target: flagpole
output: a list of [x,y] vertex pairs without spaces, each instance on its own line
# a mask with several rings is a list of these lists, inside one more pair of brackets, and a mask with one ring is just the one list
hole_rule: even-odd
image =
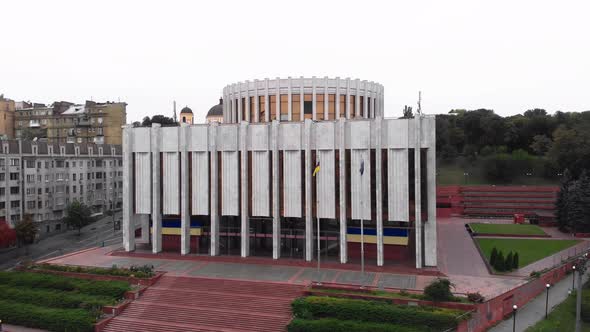
[[361,289],[364,288],[365,277],[364,260],[364,224],[363,220],[364,206],[364,196],[363,175],[361,172],[361,215],[360,219],[361,223],[361,279],[362,277],[361,284]]
[[321,285],[321,281],[320,264],[321,256],[320,243],[321,245],[320,238],[320,224],[318,214],[318,197],[317,193],[318,183],[317,183],[319,171],[316,170],[319,166],[319,162],[318,162],[314,171],[314,175],[316,183],[316,197],[315,203],[316,207],[316,211],[317,233],[317,285]]

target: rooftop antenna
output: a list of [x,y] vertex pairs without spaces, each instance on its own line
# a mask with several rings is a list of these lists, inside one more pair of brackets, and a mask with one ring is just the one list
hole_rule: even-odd
[[420,117],[422,115],[421,106],[421,91],[419,91],[419,95],[417,107],[417,112]]
[[173,101],[173,118],[174,122],[179,122],[177,121],[176,108],[176,101]]

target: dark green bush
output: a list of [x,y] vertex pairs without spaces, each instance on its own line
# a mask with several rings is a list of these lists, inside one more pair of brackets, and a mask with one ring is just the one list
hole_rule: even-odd
[[582,300],[581,315],[581,319],[585,322],[590,323],[590,294],[587,290],[584,292],[582,292]]
[[103,306],[116,303],[115,299],[107,297],[89,295],[72,292],[66,292],[55,290],[39,289],[35,289],[16,287],[12,287],[4,285],[0,285],[0,300],[3,300],[54,308],[78,308],[90,310],[101,310]]
[[354,319],[358,321],[397,324],[407,326],[416,326],[417,324],[428,326],[430,331],[443,331],[447,329],[456,327],[459,321],[456,317],[463,313],[462,311],[429,307],[423,307],[394,305],[387,302],[379,301],[372,301],[310,296],[310,297],[296,299],[292,304],[293,313],[296,318],[309,319],[334,318],[342,320],[347,320]]
[[117,265],[113,265],[111,268],[89,267],[69,265],[40,264],[31,266],[28,268],[35,269],[68,272],[104,275],[128,277],[133,276],[137,278],[149,278],[154,276],[154,269],[153,265],[144,265],[140,266],[132,265],[129,269],[117,267]]
[[36,328],[44,329],[57,332],[89,332],[94,331],[94,325],[96,318],[89,312],[82,309],[65,309],[45,308],[32,305],[8,301],[0,300],[0,314],[4,323]]
[[423,327],[411,327],[392,324],[387,324],[367,322],[362,322],[329,318],[314,320],[297,319],[296,317],[288,326],[287,329],[290,332],[419,332],[430,331]]
[[80,279],[39,273],[21,272],[4,272],[0,271],[0,285],[5,285],[15,287],[22,287],[35,288],[52,289],[64,291],[76,291],[85,294],[95,295],[111,297],[116,299],[121,298],[130,287],[127,282],[119,281],[97,281]]
[[490,263],[491,266],[495,266],[497,260],[498,252],[497,248],[495,247],[493,247],[491,254],[489,263]]
[[429,285],[425,287],[424,291],[424,295],[429,299],[435,301],[450,301],[453,299],[453,295],[451,291],[452,283],[447,279],[441,279],[439,278],[432,281]]

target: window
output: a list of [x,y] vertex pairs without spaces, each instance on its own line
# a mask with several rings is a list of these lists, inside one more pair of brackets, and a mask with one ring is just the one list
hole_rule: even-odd
[[26,188],[26,195],[34,195],[35,193],[35,188]]
[[16,158],[11,158],[10,163],[11,166],[20,166],[20,160]]
[[55,230],[57,231],[61,230],[61,223],[60,225],[59,223],[55,225]]
[[310,114],[310,116],[313,112],[313,102],[311,101],[304,101],[304,114]]
[[46,169],[49,168],[49,162],[47,161],[45,161],[45,167]]
[[41,168],[42,167],[42,163],[41,162],[37,162],[37,168]]
[[83,187],[84,189],[83,185],[80,185],[80,195],[84,194],[83,193]]
[[0,173],[0,181],[5,181],[5,173]]
[[59,181],[63,181],[64,179],[64,173],[57,173],[56,176],[56,180]]
[[77,174],[75,173],[72,174],[73,179],[71,180],[76,181],[76,178]]
[[15,201],[11,201],[10,204],[11,204],[11,208],[19,208],[20,206],[20,201],[16,200]]
[[10,194],[19,194],[19,188],[18,186],[16,187],[10,187]]
[[102,172],[96,172],[96,178],[98,179],[102,179],[102,174],[103,176]]
[[5,194],[5,188],[4,187],[0,187],[0,196],[4,196]]
[[73,161],[72,163],[72,167],[75,168],[76,166],[76,161]]
[[59,168],[63,168],[64,166],[64,161],[62,160],[57,160],[55,166],[55,167]]
[[35,168],[35,161],[33,160],[27,160],[26,163],[26,168]]
[[37,193],[38,195],[42,195],[42,188],[38,188]]
[[76,185],[75,185],[73,186],[72,187],[72,193],[76,193]]
[[65,167],[68,168],[69,168],[69,163],[67,160],[65,163]]
[[64,191],[64,185],[59,185],[55,187],[56,193],[63,193]]
[[19,180],[19,173],[10,173],[10,180]]
[[26,204],[27,209],[35,209],[35,201],[27,201],[27,206]]
[[50,188],[48,187],[45,188],[45,193],[48,193],[46,194],[50,193]]
[[38,175],[37,178],[37,182],[41,182],[42,180],[42,175]]
[[0,209],[5,209],[5,202],[3,201],[1,202],[0,203]]
[[27,176],[26,174],[26,179],[27,183],[34,183],[35,181],[35,175],[33,174],[28,174]]

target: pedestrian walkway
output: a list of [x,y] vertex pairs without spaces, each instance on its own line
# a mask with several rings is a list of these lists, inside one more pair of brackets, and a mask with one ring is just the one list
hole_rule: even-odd
[[[520,332],[534,325],[545,317],[546,299],[547,293],[543,292],[524,306],[518,309],[516,317],[516,326],[515,331]],[[551,287],[549,291],[548,311],[551,312],[554,307],[558,305],[566,299],[568,295],[568,290],[570,290],[572,286],[572,276],[570,275]],[[488,331],[493,332],[513,332],[513,317],[503,321]],[[584,284],[588,279],[588,273],[582,277]],[[577,276],[576,278],[576,289],[577,287]]]

